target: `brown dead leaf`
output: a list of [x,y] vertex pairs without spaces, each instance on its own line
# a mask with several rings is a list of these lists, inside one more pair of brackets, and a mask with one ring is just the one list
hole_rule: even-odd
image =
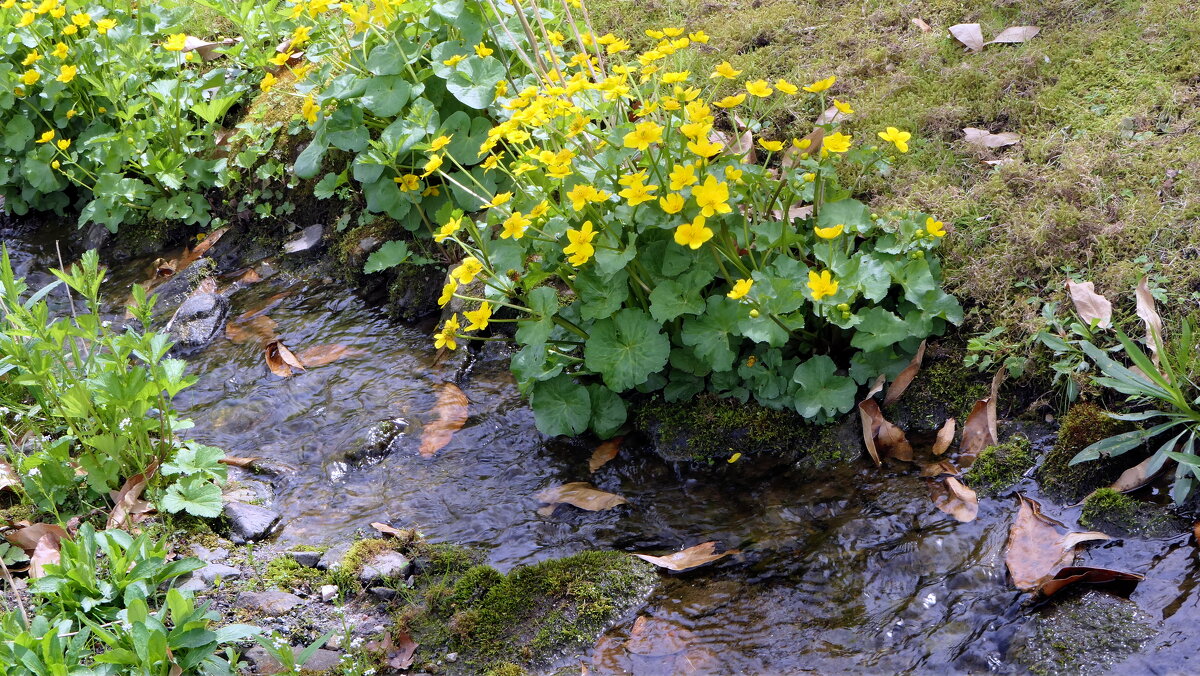
[[1145,579],[1144,575],[1115,570],[1083,566],[1068,566],[1061,569],[1049,580],[1044,583],[1038,590],[1039,595],[1046,597],[1052,596],[1072,584],[1088,584],[1100,586],[1120,596],[1128,598],[1139,582]]
[[936,507],[941,511],[952,516],[958,521],[964,523],[972,521],[978,516],[978,501],[976,493],[953,476],[948,476],[932,483],[931,490],[931,498]]
[[962,130],[964,134],[964,141],[972,145],[992,149],[1013,145],[1021,141],[1020,135],[1014,132],[1005,132],[994,134],[986,130],[971,127],[967,127]]
[[1022,43],[1036,36],[1040,31],[1040,27],[1028,26],[1017,26],[1004,29],[990,41],[983,44],[1014,43]]
[[1196,521],[1193,526],[1193,535],[1197,544],[1200,545],[1200,521]]
[[274,339],[264,344],[265,358],[268,366],[272,373],[282,378],[290,377],[295,372],[304,372],[304,366],[287,347],[279,339]]
[[881,390],[887,377],[881,374],[858,407],[862,427],[864,442],[870,455],[877,465],[881,465],[881,458],[886,457],[894,457],[900,460],[911,462],[913,458],[913,448],[907,440],[904,431],[884,418],[878,404],[872,397]]
[[941,460],[935,463],[927,464],[922,466],[921,476],[927,478],[931,478],[947,476],[957,476],[962,473],[953,463],[947,460]]
[[244,320],[237,320],[229,322],[226,326],[226,337],[231,341],[237,344],[256,342],[265,345],[276,339],[275,330],[277,326],[276,322],[268,316],[260,315]]
[[1002,368],[993,376],[989,397],[977,401],[964,424],[960,444],[959,464],[964,470],[970,467],[980,452],[998,442],[997,402],[999,385],[1004,381],[1006,371]]
[[1010,529],[1005,561],[1015,587],[1022,591],[1033,592],[1040,588],[1043,583],[1051,579],[1063,568],[1072,564],[1076,555],[1077,546],[1088,541],[1112,539],[1108,535],[1097,532],[1075,532],[1060,534],[1058,529],[1064,525],[1042,514],[1040,504],[1019,494],[1020,510]]
[[305,349],[297,356],[300,362],[307,368],[312,368],[322,366],[344,358],[363,356],[367,353],[362,349],[348,347],[340,344],[330,344],[313,346]]
[[239,284],[252,284],[263,281],[261,275],[253,268],[248,268],[234,279],[232,283]]
[[921,368],[926,347],[926,341],[922,340],[916,353],[910,362],[900,373],[887,390],[882,405],[887,406],[896,402],[905,391],[919,372]]
[[140,498],[149,480],[158,469],[158,462],[153,462],[145,471],[128,478],[119,490],[110,492],[110,497],[113,501],[114,505],[109,515],[106,525],[106,529],[125,529],[132,530],[133,526],[154,511],[154,505]]
[[415,652],[419,646],[407,632],[400,632],[392,642],[393,644],[392,649],[387,652],[387,663],[391,668],[403,670],[411,667],[415,659]]
[[21,487],[21,481],[16,471],[12,465],[5,461],[0,461],[0,490],[9,489],[14,486]]
[[44,536],[38,541],[34,549],[29,555],[29,576],[34,579],[46,576],[45,566],[60,563],[61,536],[52,533]]
[[1133,491],[1143,487],[1152,481],[1161,471],[1167,463],[1161,458],[1151,457],[1124,471],[1110,487],[1114,491],[1125,493]]
[[832,124],[841,121],[848,117],[847,115],[843,113],[835,106],[830,106],[819,115],[815,121],[815,124],[819,125]]
[[42,538],[48,535],[54,535],[60,538],[67,537],[67,533],[62,527],[52,524],[38,523],[34,524],[27,521],[18,521],[15,530],[5,533],[5,537],[9,543],[22,549],[27,553],[31,553]]
[[715,553],[717,542],[711,541],[688,548],[672,554],[660,557],[642,554],[633,555],[657,566],[679,572],[696,568],[713,562],[729,555],[739,553],[739,550],[727,550],[720,553]]
[[1111,328],[1112,304],[1105,297],[1095,292],[1094,283],[1090,281],[1079,283],[1068,280],[1066,284],[1071,298],[1077,313],[1085,324],[1091,325],[1093,320],[1098,320],[1097,328]]
[[941,455],[946,451],[953,442],[956,430],[956,422],[954,418],[948,418],[938,432],[931,451],[935,455]]
[[635,621],[624,647],[625,651],[632,654],[649,657],[663,657],[674,656],[686,651],[693,637],[691,632],[675,622],[640,615]]
[[603,442],[597,446],[589,460],[589,471],[594,472],[617,456],[624,437],[619,436]]
[[196,51],[201,57],[203,61],[212,61],[224,55],[216,51],[220,47],[235,45],[241,39],[228,38],[217,41],[206,41],[190,35],[185,38],[183,52]]
[[250,468],[258,461],[262,458],[254,457],[243,457],[226,455],[226,456],[218,460],[219,463],[240,468]]
[[543,516],[548,516],[553,513],[558,504],[568,504],[589,511],[598,511],[611,509],[622,504],[627,504],[627,500],[621,496],[596,489],[591,484],[584,482],[572,482],[563,485],[549,488],[538,493],[535,497],[541,502],[548,503],[546,507],[539,508],[538,513]]
[[468,398],[454,383],[444,383],[439,386],[437,401],[430,413],[437,417],[425,425],[422,434],[420,449],[421,457],[431,457],[449,443],[454,433],[464,426],[468,418]]
[[912,18],[911,23],[923,32],[927,33],[931,31],[931,26],[920,18]]
[[791,223],[798,219],[804,219],[810,217],[814,210],[813,204],[805,205],[797,204],[789,207],[786,220],[782,209],[776,209],[771,211],[771,216],[778,220],[783,220],[788,223]]
[[397,537],[408,537],[408,532],[407,531],[393,527],[387,524],[380,522],[373,522],[369,525],[382,534]]
[[1135,291],[1136,301],[1136,313],[1143,322],[1146,328],[1146,336],[1145,341],[1152,360],[1156,367],[1159,365],[1158,347],[1163,344],[1163,327],[1162,320],[1157,312],[1155,301],[1148,287],[1148,279],[1144,276],[1140,281]]
[[978,52],[983,49],[984,43],[980,24],[976,23],[959,24],[949,27],[950,34],[965,46],[970,52]]

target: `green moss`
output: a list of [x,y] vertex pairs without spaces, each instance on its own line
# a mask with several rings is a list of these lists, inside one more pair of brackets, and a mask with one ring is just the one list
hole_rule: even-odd
[[1112,666],[1140,649],[1146,640],[1155,635],[1154,621],[1128,600],[1093,590],[1069,590],[1055,598],[1055,603],[1044,607],[1023,626],[1010,643],[1006,661],[1024,667],[1034,674],[1045,675],[1107,674],[1112,672]]
[[528,672],[524,669],[517,665],[512,663],[503,663],[488,669],[485,673],[485,676],[527,676]]
[[984,449],[979,455],[964,478],[967,484],[982,495],[994,495],[1018,482],[1029,468],[1035,464],[1036,456],[1028,439],[1022,436],[1016,436],[1002,444],[997,444]]
[[977,401],[989,395],[988,378],[963,365],[964,347],[944,339],[928,347],[919,373],[897,402],[884,408],[885,418],[909,432],[938,430],[948,418],[964,421]]
[[660,455],[672,460],[690,460],[709,463],[726,459],[736,452],[779,452],[812,445],[821,428],[809,424],[794,412],[769,409],[753,403],[743,403],[710,395],[703,395],[690,401],[669,403],[658,397],[638,406],[634,418],[636,426],[651,436]]
[[1102,531],[1111,535],[1123,535],[1136,534],[1148,537],[1161,537],[1181,531],[1184,525],[1169,514],[1163,506],[1140,501],[1109,488],[1100,488],[1086,498],[1078,523],[1087,528]]
[[1103,409],[1090,402],[1082,402],[1071,407],[1061,421],[1056,442],[1036,474],[1042,490],[1056,499],[1075,503],[1096,488],[1109,485],[1129,466],[1135,455],[1127,454],[1116,459],[1101,459],[1070,466],[1070,461],[1084,448],[1098,441],[1130,429],[1129,423],[1112,419]]
[[314,568],[303,566],[290,556],[285,555],[273,559],[268,563],[264,577],[264,581],[267,587],[276,587],[286,590],[296,590],[311,591],[318,588],[322,585],[330,583],[330,575],[326,572]]

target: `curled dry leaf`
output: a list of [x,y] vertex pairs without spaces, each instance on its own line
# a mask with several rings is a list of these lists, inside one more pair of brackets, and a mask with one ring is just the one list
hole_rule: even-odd
[[1046,597],[1052,596],[1070,585],[1079,583],[1102,586],[1107,590],[1120,596],[1127,598],[1134,590],[1139,582],[1145,579],[1144,575],[1115,570],[1083,566],[1068,566],[1061,569],[1049,580],[1044,583],[1038,590],[1039,595]]
[[953,476],[947,476],[933,483],[931,489],[931,498],[935,506],[941,511],[954,517],[957,521],[965,523],[974,520],[978,514],[978,501],[976,493]]
[[1040,32],[1040,28],[1032,26],[1013,26],[1005,29],[998,34],[990,41],[984,44],[1013,43],[1022,43],[1034,37]]
[[970,467],[981,451],[998,442],[997,402],[999,385],[1004,381],[1006,371],[1002,368],[993,376],[989,397],[977,401],[964,424],[960,444],[959,464],[964,470]]
[[61,555],[60,549],[62,537],[54,534],[48,534],[40,539],[29,556],[29,576],[36,579],[46,576],[45,565],[59,564]]
[[935,441],[932,447],[932,453],[935,455],[941,455],[946,451],[953,442],[956,430],[956,422],[954,418],[948,418],[937,433]]
[[905,461],[912,461],[914,451],[906,438],[904,431],[884,418],[878,404],[872,397],[881,390],[886,379],[885,375],[881,374],[858,407],[862,427],[864,442],[870,455],[877,465],[881,465],[881,457],[893,457]]
[[22,549],[30,557],[29,566],[30,577],[39,578],[45,575],[44,565],[58,563],[60,556],[59,548],[62,539],[68,537],[67,532],[60,526],[42,523],[32,524],[26,520],[15,524],[19,527],[14,531],[4,534],[9,543]]
[[238,43],[241,39],[228,38],[217,41],[206,41],[190,35],[185,38],[183,52],[196,51],[201,57],[203,61],[211,61],[216,59],[224,54],[216,51],[219,47],[230,46]]
[[226,337],[231,341],[237,344],[252,342],[257,342],[264,345],[276,339],[275,331],[277,324],[273,319],[265,315],[259,315],[243,320],[236,320],[229,322],[226,326]]
[[1111,539],[1108,535],[1098,532],[1074,532],[1060,534],[1058,530],[1062,524],[1042,514],[1040,504],[1019,494],[1020,510],[1010,529],[1005,561],[1015,587],[1022,591],[1032,592],[1038,590],[1046,581],[1050,580],[1063,568],[1073,563],[1077,547],[1084,542]]
[[597,446],[589,460],[589,471],[594,472],[617,456],[624,437],[619,436],[603,442]]
[[548,503],[546,507],[538,508],[538,513],[543,516],[550,516],[558,504],[568,504],[589,511],[596,511],[607,510],[622,504],[627,504],[627,500],[621,496],[596,489],[591,484],[584,482],[572,482],[563,485],[549,488],[538,493],[535,497],[542,502]]
[[454,433],[464,426],[468,417],[468,398],[454,383],[444,383],[439,386],[437,401],[430,413],[436,417],[424,426],[420,447],[420,454],[424,457],[431,457],[449,443]]
[[961,472],[954,464],[947,460],[941,460],[936,463],[927,464],[922,467],[921,476],[927,478],[931,477],[954,476],[961,474]]
[[295,372],[304,372],[304,366],[289,349],[279,339],[274,339],[264,344],[265,357],[268,366],[272,373],[283,378],[290,377]]
[[20,479],[16,471],[12,465],[4,461],[0,461],[0,490],[9,489],[12,487],[21,485]]
[[393,637],[393,633],[385,633],[382,639],[368,642],[364,647],[369,651],[381,653],[386,661],[387,666],[394,670],[405,670],[411,667],[415,659],[415,652],[419,646],[407,632],[400,632]]
[[363,356],[367,353],[362,349],[348,347],[340,344],[331,344],[314,346],[304,349],[297,357],[306,369],[322,366],[344,358]]
[[399,529],[381,522],[371,522],[371,527],[382,534],[397,537],[406,537],[410,534],[405,530]]
[[1103,296],[1095,292],[1094,283],[1090,281],[1078,283],[1068,280],[1066,284],[1068,291],[1077,313],[1084,322],[1090,325],[1094,320],[1098,320],[1097,327],[1102,328],[1112,327],[1112,306],[1110,301]]
[[633,555],[656,566],[678,572],[693,569],[700,566],[706,565],[729,555],[739,553],[739,550],[727,550],[716,554],[717,542],[712,541],[691,547],[669,555],[660,557],[642,554]]
[[994,134],[986,130],[971,127],[967,127],[962,130],[964,134],[964,139],[967,143],[981,147],[992,149],[1013,145],[1019,142],[1021,138],[1020,135],[1014,132],[1005,132]]
[[911,23],[923,32],[930,32],[931,28],[929,24],[919,18],[911,18]]
[[1110,487],[1114,491],[1125,493],[1139,489],[1150,483],[1165,467],[1166,461],[1160,458],[1156,460],[1156,456],[1152,456],[1124,471]]
[[110,512],[106,525],[106,529],[130,529],[154,510],[153,504],[140,498],[147,484],[149,478],[153,476],[159,465],[155,462],[143,472],[128,478],[119,490],[110,492],[110,498],[114,501],[114,506]]
[[1143,277],[1140,281],[1135,291],[1136,303],[1136,313],[1143,322],[1146,328],[1146,335],[1145,342],[1152,360],[1156,367],[1159,365],[1158,347],[1163,344],[1163,327],[1162,320],[1157,312],[1155,301],[1148,287],[1147,278]]
[[983,49],[984,43],[980,24],[976,23],[968,24],[957,24],[948,28],[951,35],[965,46],[969,51],[978,52]]
[[906,390],[919,372],[922,365],[927,343],[923,340],[920,344],[916,353],[910,362],[900,373],[888,388],[882,403],[887,406],[896,402]]
[[255,457],[243,457],[226,455],[226,456],[218,460],[219,463],[240,468],[250,468],[262,458]]

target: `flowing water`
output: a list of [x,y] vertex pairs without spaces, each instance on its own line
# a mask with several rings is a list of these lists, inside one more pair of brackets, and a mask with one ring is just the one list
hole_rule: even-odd
[[[265,299],[286,292],[266,313],[277,323],[276,333],[293,351],[320,344],[343,344],[361,353],[286,379],[268,373],[259,345],[219,340],[189,360],[199,383],[179,395],[178,407],[197,424],[191,435],[240,456],[256,456],[293,468],[278,478],[272,507],[285,516],[279,538],[286,543],[329,544],[374,521],[420,528],[430,539],[480,546],[501,570],[593,548],[662,553],[711,540],[742,552],[705,569],[667,578],[639,614],[649,619],[631,639],[633,619],[611,631],[591,654],[593,673],[1020,673],[1008,654],[1034,611],[1005,578],[1004,546],[1017,503],[1011,496],[981,500],[978,519],[960,524],[932,506],[927,481],[909,466],[876,468],[863,461],[824,471],[757,465],[751,453],[739,463],[701,472],[676,469],[633,445],[593,475],[588,470],[589,442],[540,436],[509,374],[502,350],[486,350],[472,361],[435,365],[429,325],[402,325],[334,281],[290,278],[279,274],[232,295],[233,315],[262,305]],[[1128,673],[1187,673],[1200,615],[1195,545],[1187,535],[1160,540],[1126,538],[1089,549],[1080,561],[1147,575],[1130,599],[1162,626],[1145,650],[1113,670]],[[469,420],[444,449],[428,459],[417,452],[422,427],[431,417],[440,384],[455,381],[469,399]],[[562,506],[549,517],[537,514],[539,490],[569,481],[587,481],[628,498],[630,505],[592,513]],[[36,285],[55,261],[53,246],[7,235],[19,268]],[[369,430],[383,420],[395,420],[403,430],[385,456],[351,463],[346,457],[369,443]],[[112,297],[146,269],[142,260],[113,270]],[[1046,502],[1045,512],[1072,525],[1078,511]],[[1036,486],[1028,479],[1016,488],[1036,496]]]

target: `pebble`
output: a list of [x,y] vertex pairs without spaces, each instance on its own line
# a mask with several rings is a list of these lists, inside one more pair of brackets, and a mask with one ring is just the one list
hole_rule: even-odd
[[333,546],[326,550],[317,563],[316,567],[321,570],[329,570],[338,567],[352,546],[351,542],[345,542]]
[[339,589],[337,585],[328,584],[330,585],[324,585],[320,587],[320,595],[322,602],[330,602],[338,596]]
[[398,552],[386,551],[380,553],[364,565],[359,575],[360,582],[366,585],[376,581],[385,580],[403,579],[407,577],[412,566],[411,560]]
[[300,566],[312,568],[316,567],[322,557],[322,553],[313,551],[292,551],[288,553]]
[[445,654],[444,659],[448,662],[453,663],[457,661],[458,657],[459,656],[457,652],[453,652]]
[[389,601],[394,599],[397,595],[396,590],[386,587],[372,587],[367,591],[381,601]]
[[225,505],[224,512],[229,521],[231,530],[230,539],[236,544],[243,544],[263,539],[269,534],[272,528],[281,518],[280,514],[272,510],[260,506],[237,502],[230,502]]
[[303,603],[302,599],[293,594],[280,591],[268,591],[264,592],[242,592],[238,594],[235,603],[236,607],[258,612],[270,616],[278,616],[286,613],[293,608]]

